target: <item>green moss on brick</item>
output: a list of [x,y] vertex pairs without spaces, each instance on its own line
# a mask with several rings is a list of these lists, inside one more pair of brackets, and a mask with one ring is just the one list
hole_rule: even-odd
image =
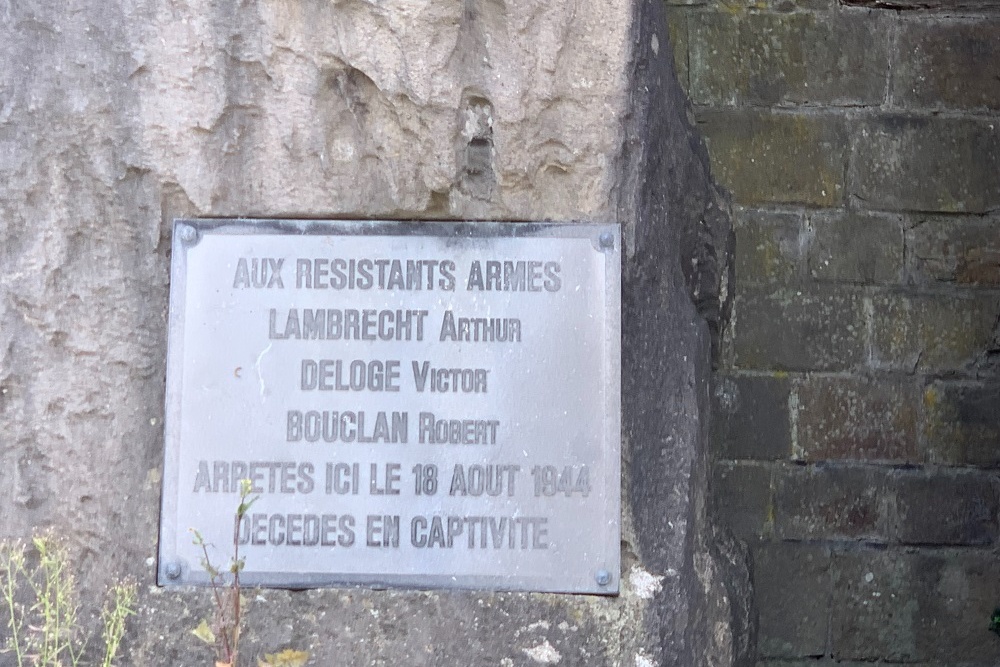
[[817,114],[775,113],[742,110],[701,112],[698,118],[700,128],[705,135],[715,175],[734,195],[737,202],[748,206],[778,203],[797,203],[831,207],[843,201],[846,136],[842,115],[826,113]]

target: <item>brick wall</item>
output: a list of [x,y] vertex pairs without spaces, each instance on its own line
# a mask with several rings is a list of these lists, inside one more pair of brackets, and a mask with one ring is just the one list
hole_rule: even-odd
[[983,0],[853,0],[848,7],[829,0],[668,0],[675,57],[719,179],[733,194],[737,235],[737,294],[716,388],[714,496],[719,513],[751,547],[760,620],[760,664],[768,667],[888,662],[924,665],[1000,665],[1000,637],[988,632],[989,616],[1000,603],[1000,213],[1000,3]]

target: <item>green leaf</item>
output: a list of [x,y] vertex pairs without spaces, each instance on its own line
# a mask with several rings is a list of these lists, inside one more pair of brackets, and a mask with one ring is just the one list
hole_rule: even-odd
[[291,649],[284,649],[278,653],[270,654],[265,654],[264,660],[258,660],[258,667],[303,667],[311,656],[308,652]]
[[243,502],[238,506],[237,513],[238,517],[242,518],[252,506],[259,498],[259,496],[253,498],[248,501]]
[[208,623],[204,618],[201,622],[191,633],[206,644],[214,645],[216,641],[216,637]]

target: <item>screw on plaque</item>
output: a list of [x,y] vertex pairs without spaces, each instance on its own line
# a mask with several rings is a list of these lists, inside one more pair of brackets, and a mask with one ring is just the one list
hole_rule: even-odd
[[601,569],[596,572],[595,577],[596,583],[600,586],[607,586],[611,581],[611,576],[610,572],[604,569]]
[[165,568],[165,573],[168,579],[175,579],[179,578],[182,572],[182,569],[180,564],[176,562],[168,562]]
[[614,237],[613,233],[609,231],[605,231],[599,235],[599,244],[602,249],[612,249],[614,246]]
[[198,233],[196,229],[189,225],[182,225],[178,227],[178,233],[181,241],[187,244],[192,244],[198,239]]

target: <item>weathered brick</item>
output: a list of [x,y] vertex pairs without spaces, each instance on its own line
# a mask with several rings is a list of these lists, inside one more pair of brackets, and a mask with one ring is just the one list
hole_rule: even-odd
[[736,238],[735,260],[737,280],[747,283],[787,283],[798,277],[803,258],[802,241],[802,220],[801,215],[766,211],[741,209],[736,212],[734,225]]
[[793,658],[826,654],[829,623],[831,591],[830,552],[826,547],[797,543],[777,542],[760,544],[753,552],[753,576],[759,620],[758,650],[761,657]]
[[985,109],[1000,110],[1000,80],[996,77],[1000,68],[1000,19],[960,20],[937,19],[922,16],[901,22],[897,51],[904,56],[897,59],[893,80],[893,99],[898,105],[909,108],[960,109],[966,110]]
[[711,492],[714,510],[720,520],[739,538],[746,541],[758,540],[770,532],[773,512],[771,484],[771,469],[768,465],[725,462],[721,462],[714,465]]
[[760,13],[747,15],[741,26],[739,41],[743,71],[739,84],[743,101],[761,105],[792,104],[859,105],[878,105],[884,99],[888,66],[888,15],[847,10],[829,13],[802,12],[789,14]]
[[738,39],[740,15],[732,12],[699,12],[689,15],[689,52],[688,73],[690,85],[689,94],[694,104],[722,106],[736,104],[739,98],[739,91],[736,82],[740,78],[741,62]]
[[881,9],[891,9],[903,11],[914,10],[922,13],[931,10],[939,10],[969,12],[991,11],[996,9],[996,0],[840,0],[845,5]]
[[706,138],[714,174],[733,194],[738,203],[749,205],[769,203],[798,203],[832,207],[843,201],[847,138],[842,116],[832,113],[777,113],[748,110],[730,111],[701,111],[698,116],[699,127]]
[[790,542],[766,542],[753,549],[753,572],[755,600],[759,615],[758,651],[761,657],[778,658],[796,658],[804,656],[817,656],[825,654],[829,627],[831,587],[830,552],[826,547]]
[[928,661],[953,665],[966,662],[981,665],[1000,664],[1000,641],[987,630],[990,615],[1000,599],[1000,554],[973,550],[942,550],[910,552],[862,550],[833,554],[833,584],[832,654],[834,658],[896,662]]
[[956,293],[948,295],[911,295],[896,293],[882,293],[872,297],[873,326],[872,349],[875,366],[893,369],[937,371],[959,370],[969,367],[990,343],[994,324],[1000,314],[1000,298],[987,294]]
[[814,10],[818,11],[829,10],[838,5],[838,0],[756,0],[759,9],[762,5],[775,11],[786,12],[794,11],[799,9]]
[[1000,553],[972,550],[920,553],[912,570],[920,612],[917,629],[918,647],[923,658],[949,664],[965,661],[986,665],[1000,665],[1000,642],[996,636],[986,630],[990,617],[1000,597]]
[[734,328],[734,361],[738,367],[746,369],[791,370],[838,370],[859,365],[865,357],[863,300],[859,292],[817,286],[801,289],[787,288],[773,291],[749,289],[740,291],[736,297]]
[[[755,667],[876,667],[870,662],[843,661],[830,659],[803,658],[798,660],[764,660],[755,662]],[[907,664],[906,667],[944,667],[941,665],[919,664]]]
[[924,389],[924,404],[926,409],[925,436],[930,460],[939,463],[958,465],[974,465],[984,467],[1000,467],[1000,381],[987,382],[937,382]]
[[858,123],[852,143],[850,174],[850,192],[876,209],[982,213],[1000,207],[1000,180],[995,176],[1000,170],[1000,122],[962,118],[924,117],[884,115]]
[[948,282],[957,284],[996,287],[1000,286],[1000,220],[962,217],[932,217],[922,219],[907,232],[907,245],[911,249],[909,271],[914,281],[919,283]]
[[[825,659],[803,658],[804,659],[792,660],[777,659],[773,660],[760,660],[755,663],[755,667],[874,667],[871,662],[837,661],[830,659]],[[909,664],[905,667],[942,667],[939,665]]]
[[902,220],[897,216],[836,211],[811,214],[808,219],[808,225],[811,236],[808,258],[809,273],[814,278],[821,280],[852,282],[866,284],[895,283],[900,281],[904,259],[904,249]]
[[[717,105],[779,105],[786,104],[879,105],[884,98],[888,68],[888,17],[847,10],[839,12],[755,13],[735,12],[723,7],[717,12],[704,12],[696,15],[691,35],[690,67],[692,100],[697,104]],[[783,1],[763,3],[790,9],[806,4],[812,6],[825,3]]]
[[831,635],[832,653],[837,658],[905,660],[911,661],[919,657],[915,631],[918,624],[919,606],[912,580],[916,556],[891,552],[863,551],[840,553],[833,555],[834,582],[832,630]]
[[887,542],[892,531],[892,508],[891,471],[881,468],[866,466],[810,466],[785,466],[775,471],[775,494],[774,498],[775,536],[781,539],[862,539],[875,542]]
[[795,457],[810,461],[845,459],[876,462],[906,463],[918,461],[920,454],[918,443],[918,407],[920,403],[920,390],[915,380],[882,377],[874,378],[847,378],[810,376],[796,382],[797,424]]
[[896,540],[905,544],[954,545],[991,545],[997,540],[1000,480],[995,473],[980,471],[944,471],[907,471],[898,473],[896,485]]
[[751,459],[766,460],[787,459],[791,452],[789,408],[790,381],[787,376],[751,376],[738,374],[718,376],[715,384],[713,412],[713,443],[718,459]]

